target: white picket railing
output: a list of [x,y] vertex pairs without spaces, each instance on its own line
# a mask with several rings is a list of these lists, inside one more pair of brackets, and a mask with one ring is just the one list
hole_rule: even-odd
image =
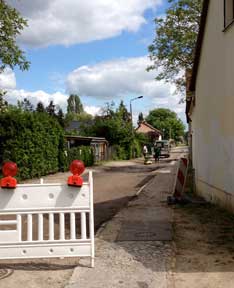
[[0,188],[0,259],[36,258],[59,257],[91,257],[91,266],[94,267],[94,229],[93,206],[93,181],[92,172],[89,172],[89,181],[83,184],[81,188],[58,184],[20,184],[14,189],[6,189]]

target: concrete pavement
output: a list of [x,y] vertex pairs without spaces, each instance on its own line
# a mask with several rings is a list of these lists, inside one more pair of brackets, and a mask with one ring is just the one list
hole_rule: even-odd
[[175,165],[175,161],[172,165],[168,164],[167,167],[151,172],[154,176],[148,184],[136,198],[129,202],[128,206],[115,215],[115,217],[99,230],[96,236],[96,251],[95,268],[92,269],[88,267],[89,263],[88,259],[81,259],[80,266],[76,267],[70,280],[66,288],[97,288],[101,287],[116,288],[123,288],[127,287],[136,288],[166,288],[171,284],[170,273],[170,264],[173,258],[172,247],[172,210],[167,206],[166,201],[167,196],[171,194],[174,179]]

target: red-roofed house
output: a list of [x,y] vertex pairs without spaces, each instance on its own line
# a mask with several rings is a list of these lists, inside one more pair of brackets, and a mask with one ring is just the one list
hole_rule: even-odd
[[139,123],[137,128],[135,129],[136,133],[142,133],[147,135],[153,140],[161,140],[162,138],[162,132],[159,130],[155,128],[145,121],[143,121]]

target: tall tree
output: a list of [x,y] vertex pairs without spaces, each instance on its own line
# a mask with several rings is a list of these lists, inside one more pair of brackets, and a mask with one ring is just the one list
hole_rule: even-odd
[[115,104],[113,100],[112,102],[108,103],[110,102],[105,103],[105,105],[106,106],[102,107],[101,112],[102,116],[106,118],[110,118],[114,117],[115,113]]
[[72,94],[71,94],[67,100],[68,105],[67,106],[67,113],[64,120],[65,126],[68,126],[71,121],[76,120],[74,121],[79,121],[80,125],[79,134],[81,135],[85,135],[88,133],[90,124],[93,118],[92,115],[91,115],[84,111],[84,109],[81,101],[78,95]]
[[1,26],[0,33],[0,70],[3,70],[7,66],[13,69],[14,66],[18,65],[21,70],[29,69],[29,63],[26,59],[24,53],[18,46],[16,42],[16,38],[27,24],[27,21],[21,17],[18,11],[10,6],[11,5],[6,4],[6,1],[0,0],[0,28]]
[[[16,38],[21,32],[26,25],[27,27],[27,20],[23,19],[17,10],[13,8],[9,5],[4,0],[0,0],[0,73],[2,73],[4,69],[8,66],[12,69],[17,65],[22,70],[27,70],[30,63],[26,59],[25,54],[19,47],[16,42]],[[7,101],[4,100],[5,91],[0,89],[0,111],[2,112],[6,110],[8,105]]]
[[56,116],[56,106],[53,101],[52,99],[49,104],[46,108],[46,112],[51,116]]
[[123,100],[121,100],[121,101],[118,108],[116,112],[119,114],[120,118],[122,118],[122,120],[126,122],[130,122],[131,120],[131,116],[126,107],[124,104]]
[[119,106],[116,110],[113,102],[111,103],[107,103],[105,107],[103,108],[103,112],[102,116],[96,116],[94,119],[93,124],[89,132],[91,135],[99,137],[105,137],[109,141],[110,145],[118,145],[121,151],[122,151],[126,158],[130,158],[132,154],[133,135],[132,132],[132,125],[130,115],[122,101]]
[[142,112],[140,112],[138,116],[138,124],[140,124],[143,120],[144,122],[144,117]]
[[57,115],[57,117],[58,121],[63,128],[65,127],[65,123],[64,114],[61,108],[59,108]]
[[146,121],[150,124],[157,129],[159,129],[164,135],[164,139],[169,139],[171,138],[176,140],[176,141],[180,140],[180,136],[184,136],[184,133],[185,127],[182,121],[178,118],[176,113],[170,110],[170,109],[159,108],[150,111],[148,116],[146,117]]
[[199,29],[202,0],[167,0],[171,4],[166,13],[166,17],[162,18],[155,18],[156,30],[156,34],[152,44],[149,47],[149,55],[153,64],[147,68],[149,70],[161,68],[161,72],[157,75],[156,80],[164,80],[175,84],[179,90],[184,90],[185,86],[185,70],[192,67],[193,59],[193,54]]
[[42,113],[46,111],[44,106],[42,102],[40,102],[42,101],[38,102],[36,109],[36,111]]
[[6,111],[8,106],[8,103],[5,99],[4,101],[4,96],[6,93],[6,91],[1,91],[0,89],[0,112],[4,112]]
[[72,94],[71,94],[68,99],[67,102],[68,104],[67,109],[67,113],[78,114],[82,113],[83,112],[84,112],[83,106],[80,99],[78,95]]
[[18,108],[22,109],[23,111],[27,111],[32,112],[34,109],[33,104],[26,98],[24,98],[23,101],[19,101],[18,99],[17,104]]

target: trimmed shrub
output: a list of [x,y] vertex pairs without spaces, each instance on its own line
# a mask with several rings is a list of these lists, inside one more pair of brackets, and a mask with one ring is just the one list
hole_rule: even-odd
[[78,146],[80,147],[75,147],[68,150],[67,153],[67,168],[69,167],[70,163],[74,160],[80,160],[84,162],[85,166],[92,166],[94,163],[94,157],[92,148],[88,146]]
[[66,162],[64,151],[64,133],[62,128],[54,117],[49,116],[47,113],[30,112],[22,111],[18,109],[11,109],[4,113],[0,114],[0,163],[7,161],[11,161],[16,162],[19,169],[17,177],[19,179],[27,179],[65,170]]
[[113,160],[126,160],[127,158],[127,154],[124,148],[125,147],[123,147],[119,145],[114,145],[115,153],[115,154],[113,158]]
[[136,139],[134,139],[133,146],[134,155],[136,158],[141,157],[142,153],[142,144]]

